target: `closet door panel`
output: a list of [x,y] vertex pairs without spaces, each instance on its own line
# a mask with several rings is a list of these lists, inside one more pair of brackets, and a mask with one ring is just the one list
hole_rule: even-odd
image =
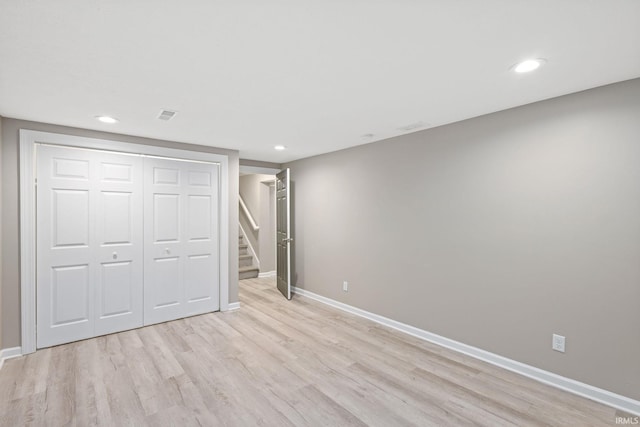
[[185,267],[185,283],[186,313],[191,314],[199,314],[219,310],[219,258],[218,189],[219,171],[217,165],[201,163],[185,163],[184,168],[185,181],[184,189],[187,202],[184,207],[186,214],[187,221],[185,225],[187,232],[185,243],[186,262]]
[[143,326],[143,234],[142,230],[143,214],[143,162],[141,157],[132,155],[97,152],[98,188],[98,206],[96,218],[97,253],[99,267],[94,277],[96,290],[94,297],[96,310],[96,318],[95,335],[102,335]]
[[182,186],[182,162],[164,159],[145,158],[145,216],[144,220],[145,262],[144,293],[144,324],[148,325],[184,317],[183,250],[184,231],[182,206],[184,197]]
[[37,225],[37,347],[41,348],[142,326],[142,165],[140,157],[90,150],[41,145],[37,149]]
[[82,339],[93,336],[94,320],[91,281],[95,263],[92,245],[95,240],[92,225],[92,215],[96,213],[93,199],[95,176],[92,172],[91,152],[42,146],[37,149],[37,207],[37,347],[41,348]]
[[218,167],[213,164],[154,158],[146,158],[145,163],[145,307],[144,324],[151,324],[218,310],[219,306],[218,217]]

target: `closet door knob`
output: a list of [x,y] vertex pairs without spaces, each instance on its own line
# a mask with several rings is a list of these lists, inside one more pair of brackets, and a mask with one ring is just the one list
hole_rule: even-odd
[[112,254],[112,258],[115,259],[119,258],[118,257],[118,256],[117,252],[113,252]]

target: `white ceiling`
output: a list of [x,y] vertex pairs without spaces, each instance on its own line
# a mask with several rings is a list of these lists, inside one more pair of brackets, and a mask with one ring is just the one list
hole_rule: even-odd
[[[427,128],[618,81],[640,77],[640,1],[636,0],[315,0],[248,1],[244,0],[197,1],[159,0],[0,0],[0,115],[10,117],[240,150],[241,158],[285,162],[410,132],[399,128],[418,123]],[[531,75],[516,75],[508,69],[515,63],[529,57],[545,57],[549,63]],[[180,111],[172,121],[162,122],[156,118],[162,108]],[[115,116],[121,121],[114,125],[101,124],[93,117],[102,114]],[[277,143],[289,147],[281,153],[272,149]]]

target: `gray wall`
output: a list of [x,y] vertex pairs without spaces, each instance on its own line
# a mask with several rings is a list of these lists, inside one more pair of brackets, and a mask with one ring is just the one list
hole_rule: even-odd
[[[290,163],[294,191],[296,284],[302,288],[491,352],[636,399],[640,399],[640,171],[640,78],[392,139]],[[551,350],[552,332],[567,336],[566,354]],[[342,280],[350,281],[349,293],[341,292]]]
[[261,190],[262,182],[272,180],[276,177],[271,175],[259,174],[249,174],[240,176],[240,196],[241,194],[249,210],[258,224],[259,225],[261,203]]
[[19,129],[26,129],[113,140],[141,144],[214,153],[227,155],[229,159],[228,181],[229,185],[229,294],[230,302],[238,302],[238,252],[237,239],[239,155],[237,151],[187,144],[108,133],[4,118],[2,123],[2,263],[4,267],[2,271],[2,308],[1,312],[2,338],[2,348],[20,346],[20,307],[19,284],[19,187],[19,163],[18,159],[19,145]]

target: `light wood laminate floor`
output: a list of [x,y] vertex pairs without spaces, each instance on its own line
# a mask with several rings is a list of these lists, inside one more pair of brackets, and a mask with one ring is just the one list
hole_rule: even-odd
[[615,416],[628,416],[616,410],[564,392],[329,307],[298,295],[288,302],[276,292],[273,278],[240,281],[241,310],[209,314],[41,350],[25,357],[8,360],[0,372],[0,422],[2,426],[45,425],[170,426],[208,425],[325,426],[369,425],[374,426],[555,425],[570,426],[615,425]]

